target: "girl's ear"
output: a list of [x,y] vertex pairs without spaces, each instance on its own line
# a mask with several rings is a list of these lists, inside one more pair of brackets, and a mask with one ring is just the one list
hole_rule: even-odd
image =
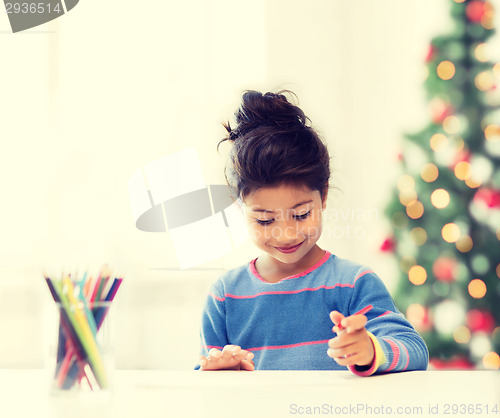
[[322,209],[325,210],[326,208],[326,202],[328,194],[329,187],[328,186],[328,182],[326,186],[323,190],[322,197]]

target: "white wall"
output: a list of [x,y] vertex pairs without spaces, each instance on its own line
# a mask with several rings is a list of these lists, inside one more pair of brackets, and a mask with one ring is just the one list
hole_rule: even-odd
[[[222,183],[223,158],[214,150],[222,131],[220,122],[230,118],[243,89],[290,88],[298,93],[300,103],[327,142],[333,154],[333,184],[343,191],[331,193],[323,245],[334,253],[371,265],[392,286],[393,262],[376,251],[387,228],[382,214],[396,173],[396,154],[403,133],[416,129],[427,121],[423,91],[423,60],[431,37],[448,29],[447,1],[425,0],[344,1],[320,0],[189,1],[176,3],[154,0],[138,7],[136,2],[83,0],[69,14],[43,26],[13,35],[4,14],[0,15],[0,53],[3,59],[0,86],[1,141],[0,166],[2,197],[0,224],[0,367],[38,367],[43,364],[51,341],[52,304],[41,274],[43,268],[52,274],[71,269],[96,271],[105,262],[127,279],[115,302],[113,324],[117,366],[125,368],[190,368],[198,356],[197,325],[207,287],[223,270],[245,262],[257,254],[249,242],[227,256],[190,271],[179,271],[169,234],[138,232],[131,215],[127,185],[129,177],[144,165],[164,155],[192,146],[198,151],[207,183]],[[350,216],[347,225],[334,217]]]

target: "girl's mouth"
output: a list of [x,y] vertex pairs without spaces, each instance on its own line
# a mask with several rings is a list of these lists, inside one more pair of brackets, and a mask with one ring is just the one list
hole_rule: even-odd
[[289,253],[293,253],[299,249],[303,242],[300,243],[294,246],[286,247],[274,247],[280,252],[288,254]]

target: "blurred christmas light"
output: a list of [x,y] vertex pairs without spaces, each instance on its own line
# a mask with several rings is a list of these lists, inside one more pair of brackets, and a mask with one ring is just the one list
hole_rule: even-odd
[[466,9],[466,15],[468,19],[472,22],[476,23],[480,23],[482,18],[488,9],[487,5],[484,1],[480,0],[472,0],[467,4]]
[[428,164],[425,164],[420,173],[423,180],[429,183],[435,181],[437,178],[439,174],[439,170],[438,170],[437,166],[431,163],[426,163]]
[[436,259],[433,264],[432,270],[435,277],[439,280],[445,282],[451,282],[455,280],[457,275],[457,261],[452,258],[443,256]]
[[448,139],[444,134],[440,133],[436,133],[431,137],[430,142],[430,146],[432,150],[436,152],[440,152],[445,150],[448,144]]
[[[500,157],[500,140],[496,140],[496,137],[494,141],[489,141],[487,140],[484,145],[487,152],[490,156],[495,157]],[[500,180],[495,183],[500,184]],[[500,174],[495,174],[499,175],[500,177]]]
[[454,136],[454,147],[456,152],[459,153],[463,151],[465,147],[465,143],[463,139],[463,138]]
[[485,157],[480,155],[474,155],[471,159],[471,179],[481,184],[489,180],[492,175],[493,171],[493,165],[491,161]]
[[495,370],[499,370],[500,368],[500,356],[497,352],[490,351],[483,356],[482,360],[483,366],[487,369]]
[[500,191],[492,189],[486,188],[480,188],[475,194],[473,200],[474,203],[478,203],[487,207],[488,208],[500,208]]
[[404,175],[399,178],[399,179],[397,183],[397,186],[400,191],[413,190],[415,186],[415,181],[412,176],[408,175]]
[[471,178],[469,178],[465,180],[466,185],[471,188],[476,188],[480,187],[482,183]]
[[427,277],[427,273],[424,267],[423,267],[419,265],[413,265],[408,272],[409,280],[412,284],[417,285],[421,285],[426,282]]
[[431,195],[431,202],[436,208],[441,209],[442,209],[448,206],[450,202],[450,196],[448,192],[444,189],[435,189]]
[[463,325],[465,318],[465,311],[462,305],[458,302],[450,299],[447,299],[435,306],[433,318],[434,318],[434,324],[437,331],[444,334],[453,335],[453,333],[459,326]]
[[500,278],[500,262],[496,267],[496,273],[498,278]]
[[500,63],[496,63],[493,68],[493,72],[496,78],[500,78]]
[[448,102],[449,101],[442,98],[433,98],[429,103],[429,108],[431,115],[432,121],[435,123],[442,123],[446,117],[453,113],[453,109]]
[[460,344],[468,344],[471,338],[471,334],[469,330],[466,326],[460,325],[462,326],[457,327],[453,333],[453,337],[456,342]]
[[495,326],[495,320],[493,316],[490,312],[486,310],[473,309],[467,312],[466,319],[466,323],[469,329],[473,332],[480,332],[491,333]]
[[490,90],[494,85],[494,81],[493,74],[489,71],[483,71],[476,76],[475,81],[475,85],[479,90],[484,91]]
[[408,216],[409,217],[413,219],[417,219],[421,217],[422,216],[424,212],[424,208],[422,203],[418,201],[415,201],[406,207],[406,212]]
[[406,189],[408,190],[401,191],[399,195],[399,198],[402,205],[407,206],[414,204],[417,200],[417,194],[415,190],[410,190]]
[[457,163],[454,169],[454,173],[457,178],[461,180],[467,180],[471,175],[471,164],[465,161],[461,162]]
[[490,10],[485,13],[481,19],[481,24],[485,29],[490,30],[494,29],[494,15],[493,11]]
[[466,235],[462,235],[456,242],[456,247],[460,252],[465,253],[469,252],[472,248],[473,246],[473,242],[470,236]]
[[458,226],[453,223],[449,223],[444,225],[441,231],[441,234],[443,238],[446,242],[453,243],[457,241],[460,237],[460,230]]
[[489,59],[488,49],[488,45],[484,42],[479,44],[475,47],[474,53],[477,60],[481,62],[487,62]]
[[414,243],[418,246],[424,245],[427,240],[427,234],[425,230],[423,228],[419,227],[414,227],[410,232],[410,236]]
[[467,0],[453,0],[457,3],[462,3]]
[[469,346],[472,355],[477,358],[481,358],[488,352],[492,349],[490,340],[486,334],[480,333],[472,335],[472,337]]
[[437,76],[444,80],[450,80],[455,75],[456,69],[455,71],[455,66],[451,61],[445,60],[440,63],[437,67]]
[[468,291],[471,297],[476,298],[474,299],[479,299],[484,297],[487,291],[487,289],[485,283],[480,279],[474,279],[469,283],[468,287]]
[[407,319],[413,324],[418,331],[423,332],[429,330],[431,325],[430,325],[428,313],[426,308],[420,304],[416,303],[412,303],[408,308],[406,312]]
[[449,115],[451,116],[446,117],[443,122],[443,129],[449,134],[456,134],[460,131],[461,125],[460,120],[457,116],[453,115]]
[[494,124],[490,124],[485,128],[484,132],[486,140],[491,142],[500,141],[500,125]]

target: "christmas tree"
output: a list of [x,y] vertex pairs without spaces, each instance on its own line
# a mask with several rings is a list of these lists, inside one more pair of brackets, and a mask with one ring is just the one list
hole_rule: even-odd
[[425,64],[427,70],[425,83],[431,120],[420,132],[407,135],[400,155],[401,169],[392,200],[385,210],[393,230],[380,249],[394,252],[401,276],[394,296],[399,308],[426,340],[430,353],[431,367],[500,369],[500,88],[500,63],[494,63],[488,52],[488,40],[494,33],[494,8],[488,0],[450,0],[450,9],[454,27],[452,33],[432,38]]

